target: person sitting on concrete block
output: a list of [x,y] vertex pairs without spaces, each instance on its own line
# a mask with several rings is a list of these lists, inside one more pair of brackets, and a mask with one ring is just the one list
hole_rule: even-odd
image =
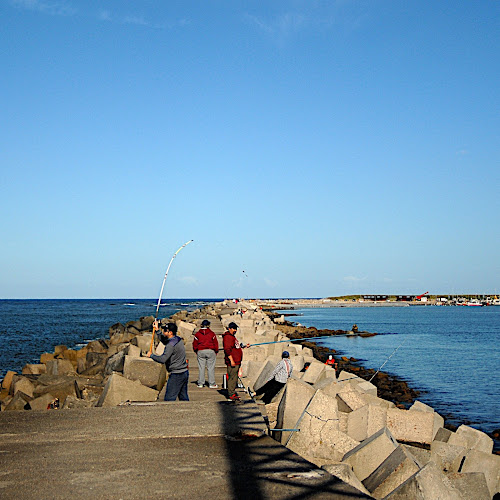
[[[169,374],[164,400],[167,401],[175,401],[178,397],[180,401],[189,401],[188,392],[188,386],[189,374],[185,348],[181,338],[177,336],[177,325],[174,323],[168,323],[164,332],[163,327],[160,331],[160,342],[165,345],[164,351],[162,355],[153,354],[150,350],[146,355],[158,363],[164,363]],[[153,324],[154,332],[160,328],[157,319]]]
[[289,351],[283,351],[281,360],[270,375],[267,382],[260,388],[256,391],[256,395],[262,395],[262,402],[265,404],[269,404],[272,400],[285,385],[293,370],[293,366],[289,359]]

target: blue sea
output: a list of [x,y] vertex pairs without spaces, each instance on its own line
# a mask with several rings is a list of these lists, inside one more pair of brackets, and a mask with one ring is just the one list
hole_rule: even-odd
[[382,370],[402,378],[421,393],[418,399],[431,406],[443,416],[446,421],[456,425],[464,422],[487,433],[500,428],[500,307],[411,306],[407,307],[342,307],[313,309],[305,308],[287,312],[299,314],[286,319],[319,328],[350,330],[355,323],[360,329],[381,334],[366,338],[342,336],[329,339],[319,344],[335,349],[345,355],[359,359],[364,367],[377,369],[387,361]]
[[[109,337],[108,330],[111,325],[119,322],[123,324],[144,316],[156,315],[157,299],[149,299],[77,300],[63,299],[61,300],[0,300],[0,380],[8,370],[20,371],[25,364],[39,362],[40,354],[44,352],[53,352],[56,345],[63,344],[70,348],[77,349],[92,340]],[[217,299],[163,299],[159,311],[159,318],[167,317],[180,310],[193,310]]]

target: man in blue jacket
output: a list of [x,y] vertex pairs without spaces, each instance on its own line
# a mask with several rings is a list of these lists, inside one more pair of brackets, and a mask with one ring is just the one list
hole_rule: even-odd
[[180,401],[189,401],[188,392],[188,383],[189,375],[184,344],[182,340],[177,334],[177,325],[174,323],[168,323],[164,330],[159,324],[156,320],[153,325],[153,336],[155,331],[159,330],[160,334],[159,336],[161,344],[164,345],[164,353],[160,355],[153,354],[150,350],[146,355],[158,363],[164,363],[169,374],[164,400],[167,401],[175,401],[178,397]]

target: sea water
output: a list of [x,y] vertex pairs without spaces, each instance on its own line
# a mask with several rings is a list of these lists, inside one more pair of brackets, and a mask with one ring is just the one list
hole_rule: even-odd
[[355,323],[360,330],[380,333],[376,336],[363,338],[344,336],[329,339],[318,344],[337,350],[345,355],[359,359],[364,367],[377,369],[386,362],[382,370],[402,378],[421,393],[418,399],[431,406],[443,416],[447,422],[458,424],[464,422],[487,433],[500,427],[500,307],[472,307],[412,306],[406,307],[338,307],[315,309],[307,308],[289,311],[299,315],[287,319],[319,328],[350,330]]
[[[151,299],[75,300],[65,299],[63,300],[0,300],[0,380],[9,369],[19,372],[26,363],[38,363],[42,352],[54,352],[54,346],[62,344],[73,349],[78,349],[90,341],[100,338],[109,338],[108,328],[118,322],[124,324],[129,321],[134,321],[144,316],[156,315],[157,300]],[[182,309],[193,310],[215,300],[211,299],[167,300],[163,299],[159,311],[159,318],[167,317]]]

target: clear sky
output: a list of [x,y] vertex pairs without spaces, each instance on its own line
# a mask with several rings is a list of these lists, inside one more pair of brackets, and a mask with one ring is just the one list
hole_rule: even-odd
[[500,1],[303,0],[299,1],[0,0],[1,71],[0,188],[0,298],[156,298],[171,255],[188,239],[196,240],[179,254],[170,271],[163,297],[318,297],[355,293],[500,293],[499,234],[500,82]]

